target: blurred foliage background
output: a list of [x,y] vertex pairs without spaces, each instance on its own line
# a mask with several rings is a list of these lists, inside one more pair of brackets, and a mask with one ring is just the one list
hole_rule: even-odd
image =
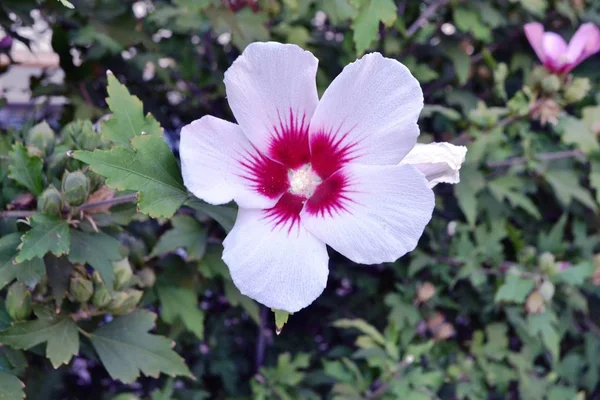
[[[543,70],[523,33],[523,24],[537,20],[568,39],[583,21],[600,25],[600,3],[594,0],[171,0],[1,0],[0,25],[11,40],[0,41],[0,75],[37,64],[25,89],[32,99],[25,104],[0,97],[0,106],[18,119],[5,117],[0,138],[0,373],[0,399],[148,399],[537,399],[566,400],[600,398],[600,233],[598,229],[600,197],[600,56],[592,57],[563,78]],[[436,212],[416,251],[389,265],[357,266],[332,251],[327,290],[313,305],[291,316],[278,336],[272,312],[237,292],[221,259],[221,242],[235,218],[235,210],[183,198],[180,210],[135,210],[135,188],[114,184],[79,160],[68,157],[66,151],[110,148],[111,131],[128,115],[135,115],[152,142],[162,133],[176,155],[180,127],[206,114],[233,120],[224,95],[223,73],[249,42],[270,40],[295,43],[313,52],[319,60],[318,85],[320,94],[348,62],[369,51],[378,51],[407,65],[423,86],[426,107],[420,117],[421,141],[449,141],[469,147],[460,184],[436,186]],[[42,27],[57,58],[44,63],[15,55],[14,48],[36,47],[30,33]]]

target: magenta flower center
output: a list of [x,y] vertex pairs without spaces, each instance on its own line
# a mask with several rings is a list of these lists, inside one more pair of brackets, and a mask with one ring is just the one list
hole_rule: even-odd
[[280,117],[278,125],[273,126],[272,138],[266,155],[255,156],[247,155],[240,161],[246,173],[243,177],[249,181],[254,190],[269,198],[280,198],[275,206],[265,211],[267,216],[277,225],[287,225],[290,229],[299,222],[299,215],[303,208],[309,213],[316,215],[332,215],[346,209],[349,180],[339,169],[344,165],[356,157],[356,143],[345,143],[347,134],[332,130],[320,130],[309,135],[309,126],[304,115],[300,118],[290,111],[286,123]]
[[314,193],[317,187],[322,181],[322,180],[312,169],[310,164],[305,164],[297,169],[288,171],[288,175],[290,186],[289,193],[307,198],[311,197]]

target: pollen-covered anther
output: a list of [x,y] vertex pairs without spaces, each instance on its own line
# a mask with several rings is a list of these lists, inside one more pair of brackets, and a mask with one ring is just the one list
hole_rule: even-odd
[[289,170],[288,174],[290,185],[289,191],[290,193],[308,198],[314,193],[317,187],[322,181],[318,175],[314,172],[309,164],[306,164],[294,170]]

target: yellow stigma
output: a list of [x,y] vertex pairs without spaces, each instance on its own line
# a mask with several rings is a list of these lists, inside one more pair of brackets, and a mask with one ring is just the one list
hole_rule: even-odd
[[289,178],[290,186],[289,192],[293,194],[305,197],[310,197],[314,192],[316,188],[321,182],[321,180],[317,174],[316,175],[309,164],[306,164],[301,167],[294,170],[289,170],[288,174]]

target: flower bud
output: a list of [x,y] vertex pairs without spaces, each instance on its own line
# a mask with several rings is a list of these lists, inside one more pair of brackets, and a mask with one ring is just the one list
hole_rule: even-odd
[[541,86],[544,93],[548,94],[552,94],[556,93],[560,90],[561,86],[561,81],[559,77],[555,75],[549,75],[545,77],[544,77],[541,82]]
[[115,289],[119,290],[126,286],[129,282],[133,276],[133,272],[130,264],[128,258],[125,258],[121,260],[112,263],[115,276]]
[[53,148],[56,140],[55,133],[45,121],[34,126],[29,130],[27,138],[27,145],[34,147],[38,149],[44,153],[49,154]]
[[107,310],[116,315],[126,314],[132,310],[138,304],[141,299],[143,295],[143,291],[138,290],[134,289],[127,289],[124,291],[116,292],[113,297],[112,301],[110,303],[107,307]]
[[531,74],[530,73],[531,85],[533,87],[539,87],[542,85],[542,81],[548,76],[550,75],[548,71],[543,66],[539,66],[535,68],[534,68]]
[[567,84],[564,93],[564,100],[569,104],[578,102],[585,98],[589,92],[591,88],[590,80],[587,78],[575,78]]
[[73,297],[77,302],[81,303],[85,303],[90,300],[94,292],[93,282],[88,279],[79,276],[71,277],[70,284],[70,292]]
[[54,186],[50,185],[42,194],[38,199],[37,209],[41,212],[60,216],[63,206],[63,202],[62,197],[60,193]]
[[75,206],[83,204],[86,200],[90,191],[90,184],[88,178],[80,171],[73,172],[68,172],[63,176],[62,185],[62,191],[65,199],[70,205]]
[[541,271],[549,276],[553,276],[557,271],[556,261],[554,255],[548,252],[544,252],[539,256],[538,261]]
[[558,117],[562,111],[561,107],[556,101],[550,98],[545,98],[547,99],[542,100],[537,108],[532,111],[532,117],[539,120],[542,126],[547,124],[556,125],[558,122]]
[[151,268],[144,268],[138,272],[137,275],[139,281],[139,285],[142,287],[147,288],[154,286],[154,285],[156,281],[156,276],[154,272]]
[[95,132],[92,123],[88,120],[76,120],[66,125],[61,132],[64,140],[73,144],[80,149],[85,150],[94,150],[102,146],[102,140],[99,134]]
[[98,284],[96,288],[92,297],[92,304],[99,308],[103,308],[109,305],[112,300],[112,298],[108,292],[103,284]]
[[8,313],[14,321],[23,321],[28,319],[32,312],[32,300],[31,293],[23,283],[19,282],[16,282],[11,285],[7,292],[5,305]]
[[104,284],[97,284],[92,299],[92,304],[98,308],[103,308],[107,306],[111,303],[112,299],[106,288]]
[[526,246],[520,251],[519,255],[519,259],[521,263],[526,264],[530,264],[534,263],[536,258],[537,250],[534,246]]
[[550,302],[552,299],[554,295],[555,291],[555,287],[553,283],[548,280],[545,280],[542,284],[539,289],[539,291],[541,295],[546,302]]
[[424,282],[424,283],[418,286],[417,289],[417,297],[418,301],[422,303],[426,302],[430,299],[435,295],[436,289],[434,285],[429,282]]
[[534,290],[528,297],[525,305],[525,309],[528,314],[532,314],[543,313],[545,310],[545,302],[543,297],[539,290]]

